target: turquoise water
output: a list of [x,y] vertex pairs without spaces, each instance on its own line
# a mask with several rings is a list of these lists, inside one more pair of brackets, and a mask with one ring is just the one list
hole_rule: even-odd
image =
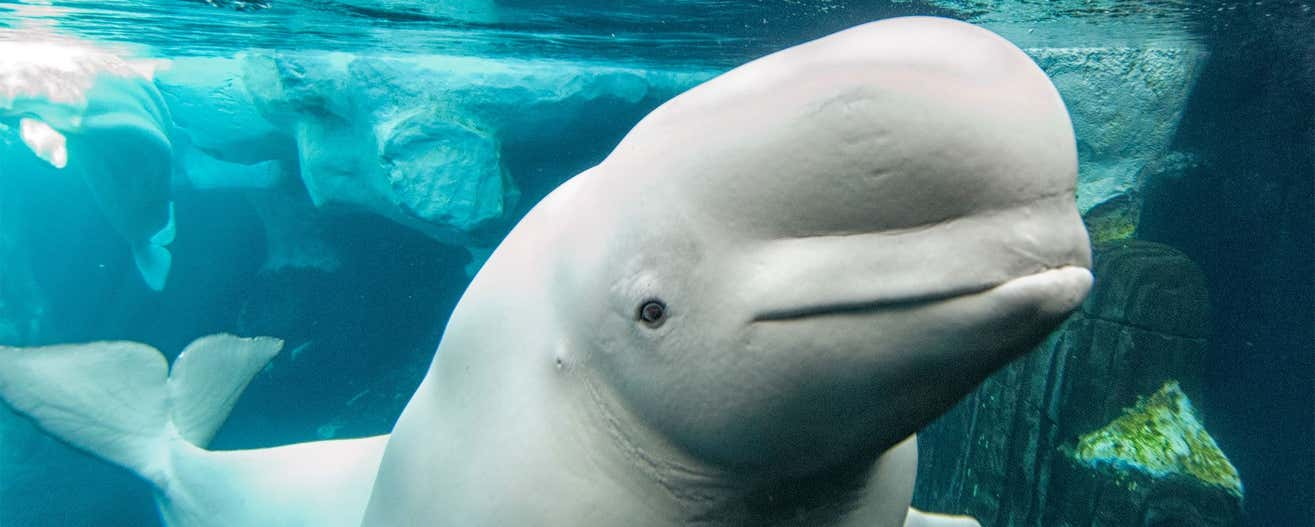
[[[210,448],[235,449],[387,433],[423,376],[451,311],[485,256],[525,212],[559,183],[600,161],[640,118],[666,100],[738,64],[863,22],[900,15],[938,15],[980,23],[1022,46],[1054,80],[1074,119],[1080,164],[1078,202],[1103,255],[1132,240],[1159,243],[1193,264],[1208,295],[1162,276],[1130,286],[1163,295],[1136,305],[1150,313],[1117,320],[1127,341],[1095,342],[1089,350],[1180,376],[1207,429],[1246,485],[1242,525],[1310,526],[1315,509],[1315,228],[1315,14],[1305,2],[1026,2],[955,1],[580,2],[237,1],[0,2],[0,111],[16,104],[13,86],[75,87],[78,77],[58,69],[67,49],[91,50],[89,62],[146,73],[134,84],[101,88],[104,115],[126,115],[136,132],[87,132],[94,147],[66,148],[64,162],[12,114],[0,121],[0,345],[23,346],[114,340],[145,342],[172,358],[196,337],[220,332],[281,337],[286,347],[252,382]],[[158,525],[148,486],[132,474],[57,443],[6,409],[0,416],[0,522],[1,526]],[[984,525],[1047,525],[1058,502],[1009,496],[1042,488],[1075,503],[1082,500],[1031,480],[1031,469],[968,482],[968,472],[989,470],[982,451],[945,451],[946,445],[1024,442],[1027,430],[960,441],[959,416],[999,415],[990,402],[1011,389],[977,394],[926,434],[921,483],[914,504],[934,510],[976,514]],[[1070,371],[1071,383],[1109,386],[1110,401],[1044,399],[1074,415],[1114,412],[1156,389],[1119,377],[1089,379]],[[164,276],[134,258],[132,246],[147,244],[167,222],[171,202],[175,238],[167,246],[172,261]],[[1200,330],[1167,331],[1159,304],[1200,314]],[[1159,363],[1124,354],[1191,349]],[[152,274],[165,280],[159,292],[150,287]]]

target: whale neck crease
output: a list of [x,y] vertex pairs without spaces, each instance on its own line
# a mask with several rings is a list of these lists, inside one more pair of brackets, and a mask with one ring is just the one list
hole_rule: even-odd
[[845,525],[844,519],[863,504],[875,464],[880,454],[864,453],[844,463],[805,475],[783,479],[766,477],[757,471],[747,472],[722,469],[700,461],[641,425],[622,404],[605,395],[607,388],[581,374],[582,381],[611,443],[624,460],[644,476],[649,487],[656,487],[672,506],[670,525],[713,527],[752,525],[763,526]]

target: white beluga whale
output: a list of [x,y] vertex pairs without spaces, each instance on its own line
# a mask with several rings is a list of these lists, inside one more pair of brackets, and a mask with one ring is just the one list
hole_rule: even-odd
[[[533,208],[493,253],[456,307],[430,370],[396,425],[386,449],[363,525],[896,526],[904,524],[914,486],[915,432],[949,408],[992,372],[1039,343],[1084,300],[1091,283],[1089,241],[1075,205],[1076,151],[1071,123],[1061,98],[1042,70],[1018,48],[987,30],[945,19],[903,17],[859,26],[748,63],[676,97],[646,116],[600,164],[566,183]],[[915,514],[914,523],[941,522]]]
[[1071,124],[1060,97],[1041,70],[1016,47],[986,30],[940,18],[901,18],[866,24],[747,63],[664,104],[639,123],[604,161],[553,191],[516,226],[475,277],[450,318],[434,362],[391,435],[220,453],[202,449],[248,380],[274,353],[277,341],[216,335],[190,345],[169,371],[159,353],[138,343],[103,343],[30,349],[0,348],[0,398],[57,437],[136,472],[153,485],[168,526],[635,525],[970,526],[970,518],[923,513],[910,508],[916,465],[915,433],[997,369],[1037,344],[1079,305],[1091,285],[1089,243],[1074,201],[1076,154]]
[[81,175],[101,211],[114,230],[130,244],[135,263],[146,285],[157,291],[163,289],[173,260],[167,246],[174,239],[174,219],[171,198],[172,146],[167,132],[172,125],[168,109],[150,77],[152,72],[150,63],[134,64],[107,52],[73,41],[55,40],[46,42],[0,42],[0,123],[19,131],[21,143],[53,169]]

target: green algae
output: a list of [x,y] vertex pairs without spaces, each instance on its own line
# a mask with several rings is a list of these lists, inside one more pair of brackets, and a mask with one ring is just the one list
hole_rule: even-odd
[[1083,435],[1069,455],[1078,462],[1094,468],[1108,467],[1121,474],[1142,473],[1154,478],[1187,477],[1209,487],[1215,487],[1241,498],[1244,491],[1237,471],[1202,425],[1194,408],[1176,381],[1168,381],[1153,395],[1139,398],[1134,407],[1125,409],[1123,414],[1104,427]]
[[1083,220],[1093,244],[1100,244],[1115,241],[1134,238],[1140,218],[1140,209],[1136,199],[1127,196],[1123,196],[1098,205],[1084,215]]

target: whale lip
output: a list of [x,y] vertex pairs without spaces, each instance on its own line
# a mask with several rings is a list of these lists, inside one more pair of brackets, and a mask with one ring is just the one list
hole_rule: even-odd
[[803,319],[820,316],[853,313],[860,313],[888,309],[912,308],[980,293],[992,289],[1001,284],[993,284],[984,286],[965,287],[934,292],[922,295],[864,301],[853,301],[801,306],[767,311],[757,314],[752,321],[781,321]]
[[1040,309],[1047,312],[1064,313],[1076,309],[1084,299],[1092,281],[1090,270],[1083,266],[1065,265],[995,283],[942,290],[922,295],[857,302],[843,302],[772,310],[756,314],[750,322],[791,321],[823,316],[864,313],[892,309],[911,309],[978,295],[1024,296],[1042,302]]

